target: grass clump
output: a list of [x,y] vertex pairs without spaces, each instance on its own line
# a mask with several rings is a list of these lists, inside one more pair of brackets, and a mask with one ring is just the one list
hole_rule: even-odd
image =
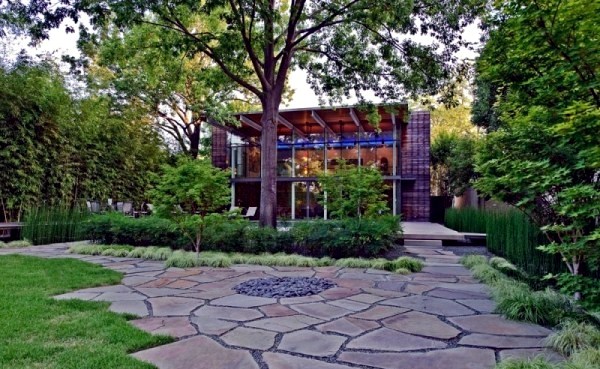
[[471,270],[473,274],[473,277],[484,283],[492,285],[496,284],[500,281],[507,279],[507,278],[503,273],[492,267],[486,263],[484,264],[477,264],[472,267]]
[[102,256],[124,257],[128,257],[130,251],[126,249],[120,248],[122,249],[116,248],[107,248],[109,249],[104,249],[101,253]]
[[554,326],[560,323],[564,319],[573,314],[574,307],[569,299],[565,296],[550,289],[539,291],[533,291],[525,284],[510,280],[496,285],[492,293],[497,303],[496,312],[502,314],[507,318],[512,320],[523,321],[550,326]]
[[477,265],[484,264],[488,263],[487,262],[487,258],[485,256],[481,255],[466,255],[461,258],[460,261],[464,266],[470,269]]
[[259,254],[229,253],[217,251],[205,251],[198,254],[181,250],[174,251],[167,247],[158,247],[154,246],[144,247],[139,247],[112,245],[107,246],[86,244],[84,245],[74,245],[70,248],[70,252],[83,254],[127,257],[154,260],[165,260],[167,266],[184,268],[200,266],[219,267],[228,267],[234,264],[244,264],[270,266],[284,266],[305,267],[334,266],[349,268],[367,268],[392,271],[407,274],[420,271],[423,267],[422,261],[408,257],[400,257],[394,260],[388,260],[381,258],[375,259],[353,258],[347,258],[336,260],[329,257],[316,258],[295,254],[278,253],[274,254],[266,253]]
[[412,273],[409,269],[403,268],[399,268],[394,271],[396,274],[407,275],[411,273]]
[[570,358],[570,362],[566,369],[581,369],[600,368],[600,347],[597,346],[593,348],[589,348],[574,352]]
[[109,303],[77,300],[55,300],[51,296],[85,288],[119,283],[122,277],[120,273],[92,264],[73,259],[45,259],[20,255],[0,256],[3,273],[11,277],[0,279],[0,345],[0,368],[24,369],[29,368],[59,368],[64,369],[109,368],[147,369],[152,367],[131,357],[129,353],[173,341],[168,337],[152,335],[136,328],[127,322],[125,316],[108,311]]
[[495,369],[558,369],[557,366],[540,357],[538,357],[531,360],[507,360],[500,363],[496,365]]
[[6,243],[2,241],[0,241],[0,248],[22,248],[32,246],[32,243],[28,240],[17,240]]
[[600,330],[592,325],[586,323],[569,320],[561,324],[561,329],[547,337],[546,343],[555,350],[566,356],[571,356],[574,352],[593,348],[600,348]]
[[423,262],[421,260],[409,257],[403,256],[391,261],[392,265],[389,270],[407,269],[412,272],[418,272],[422,270],[424,266]]
[[349,268],[371,268],[371,261],[367,259],[359,258],[344,258],[336,261],[334,265],[338,267]]
[[173,252],[169,258],[165,261],[165,265],[168,267],[189,268],[198,266],[199,263],[197,255],[195,253],[183,251],[182,250],[178,250]]
[[73,253],[87,255],[99,255],[107,248],[102,246],[89,244],[79,244],[75,245],[72,245],[69,249],[69,253]]
[[166,260],[173,254],[173,250],[171,248],[167,247],[156,247],[151,250],[152,251],[147,250],[144,254],[144,258],[151,260],[162,261]]
[[133,258],[143,258],[146,251],[146,248],[144,247],[134,247],[130,252],[128,256],[128,257]]

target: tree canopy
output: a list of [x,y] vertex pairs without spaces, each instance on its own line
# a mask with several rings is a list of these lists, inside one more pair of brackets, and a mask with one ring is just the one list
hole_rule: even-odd
[[533,218],[545,230],[551,244],[542,249],[561,255],[572,274],[576,275],[584,268],[595,269],[600,251],[598,223],[600,219],[600,134],[600,100],[598,95],[600,83],[600,47],[597,38],[600,21],[600,2],[585,0],[561,1],[514,0],[501,3],[485,21],[489,28],[488,41],[477,64],[477,73],[480,85],[485,87],[477,96],[481,109],[475,112],[481,125],[493,132],[487,136],[478,154],[477,169],[480,175],[477,186],[482,192],[520,208]]
[[201,139],[208,137],[207,121],[209,117],[215,121],[227,123],[230,113],[235,110],[240,111],[249,109],[257,104],[257,100],[251,95],[242,91],[236,83],[232,81],[204,54],[189,54],[183,51],[175,52],[167,48],[172,42],[173,35],[149,24],[141,24],[125,30],[120,30],[110,25],[96,34],[84,33],[78,44],[83,54],[82,58],[69,60],[76,72],[81,66],[86,71],[82,74],[89,86],[111,96],[118,105],[123,106],[138,104],[147,109],[149,115],[153,120],[155,128],[163,135],[174,151],[183,153],[193,158],[197,158],[202,145],[207,155],[208,142],[201,143]]
[[145,199],[145,192],[152,182],[151,173],[157,170],[165,155],[158,137],[148,130],[148,123],[133,108],[118,115],[112,114],[110,102],[103,97],[91,96],[84,99],[75,99],[66,88],[64,79],[53,64],[46,61],[38,62],[22,59],[13,66],[0,66],[0,203],[5,221],[19,220],[26,209],[41,204],[54,205],[61,203],[73,205],[80,199],[102,199],[111,198],[141,202]]
[[[375,2],[367,0],[291,0],[287,1],[263,0],[209,0],[201,2],[186,0],[171,1],[155,0],[110,0],[105,2],[66,0],[55,8],[42,1],[32,1],[27,14],[31,33],[39,37],[47,36],[47,29],[54,27],[65,17],[77,19],[81,11],[90,14],[94,26],[114,22],[118,27],[130,28],[139,24],[153,25],[174,36],[164,49],[194,54],[200,53],[208,57],[233,81],[257,97],[263,109],[261,140],[261,187],[260,224],[274,227],[276,212],[276,149],[278,114],[287,78],[292,67],[300,67],[308,72],[310,82],[318,94],[333,99],[355,95],[364,101],[366,91],[373,91],[377,96],[393,101],[408,96],[435,94],[451,76],[455,67],[454,53],[464,44],[460,37],[462,29],[482,10],[485,0],[443,0],[432,2],[425,0],[406,2],[399,0],[384,0]],[[415,42],[415,35],[433,36],[434,43]]]

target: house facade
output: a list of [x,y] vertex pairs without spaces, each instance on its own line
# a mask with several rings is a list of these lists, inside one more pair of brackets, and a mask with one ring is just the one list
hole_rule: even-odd
[[[394,214],[402,214],[403,220],[428,221],[430,209],[430,178],[429,159],[430,137],[430,114],[425,111],[409,111],[406,104],[393,106],[377,106],[380,121],[377,127],[371,124],[367,116],[356,107],[318,108],[281,110],[278,121],[277,208],[278,219],[285,220],[289,219],[328,218],[327,207],[320,204],[318,199],[322,193],[318,183],[318,175],[322,173],[334,173],[341,160],[359,166],[374,166],[380,170],[387,185],[387,201]],[[260,139],[261,128],[260,124],[261,112],[236,114],[240,122],[239,127],[226,127],[213,123],[212,132],[212,159],[215,166],[231,169],[232,206],[245,208],[258,206],[260,201],[261,156]]]

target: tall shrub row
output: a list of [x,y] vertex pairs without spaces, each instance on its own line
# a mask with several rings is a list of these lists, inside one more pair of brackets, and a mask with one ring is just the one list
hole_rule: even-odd
[[22,238],[29,240],[35,245],[62,242],[78,241],[85,238],[85,234],[82,233],[81,225],[89,215],[87,211],[78,207],[72,207],[65,205],[55,207],[45,206],[36,207],[29,210],[24,217],[25,224],[22,230]]
[[533,275],[542,276],[548,273],[559,273],[564,271],[564,267],[559,257],[539,251],[537,247],[547,242],[539,228],[533,224],[525,214],[515,209],[509,210],[482,210],[470,208],[462,209],[447,209],[445,217],[445,225],[460,232],[475,232],[487,234],[487,246],[490,252],[506,258],[529,274]]

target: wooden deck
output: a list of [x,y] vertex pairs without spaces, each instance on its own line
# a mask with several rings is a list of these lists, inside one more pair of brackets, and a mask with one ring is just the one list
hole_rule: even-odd
[[406,240],[427,240],[450,241],[466,242],[467,240],[464,234],[448,228],[438,223],[424,222],[402,222],[403,236],[402,238]]

